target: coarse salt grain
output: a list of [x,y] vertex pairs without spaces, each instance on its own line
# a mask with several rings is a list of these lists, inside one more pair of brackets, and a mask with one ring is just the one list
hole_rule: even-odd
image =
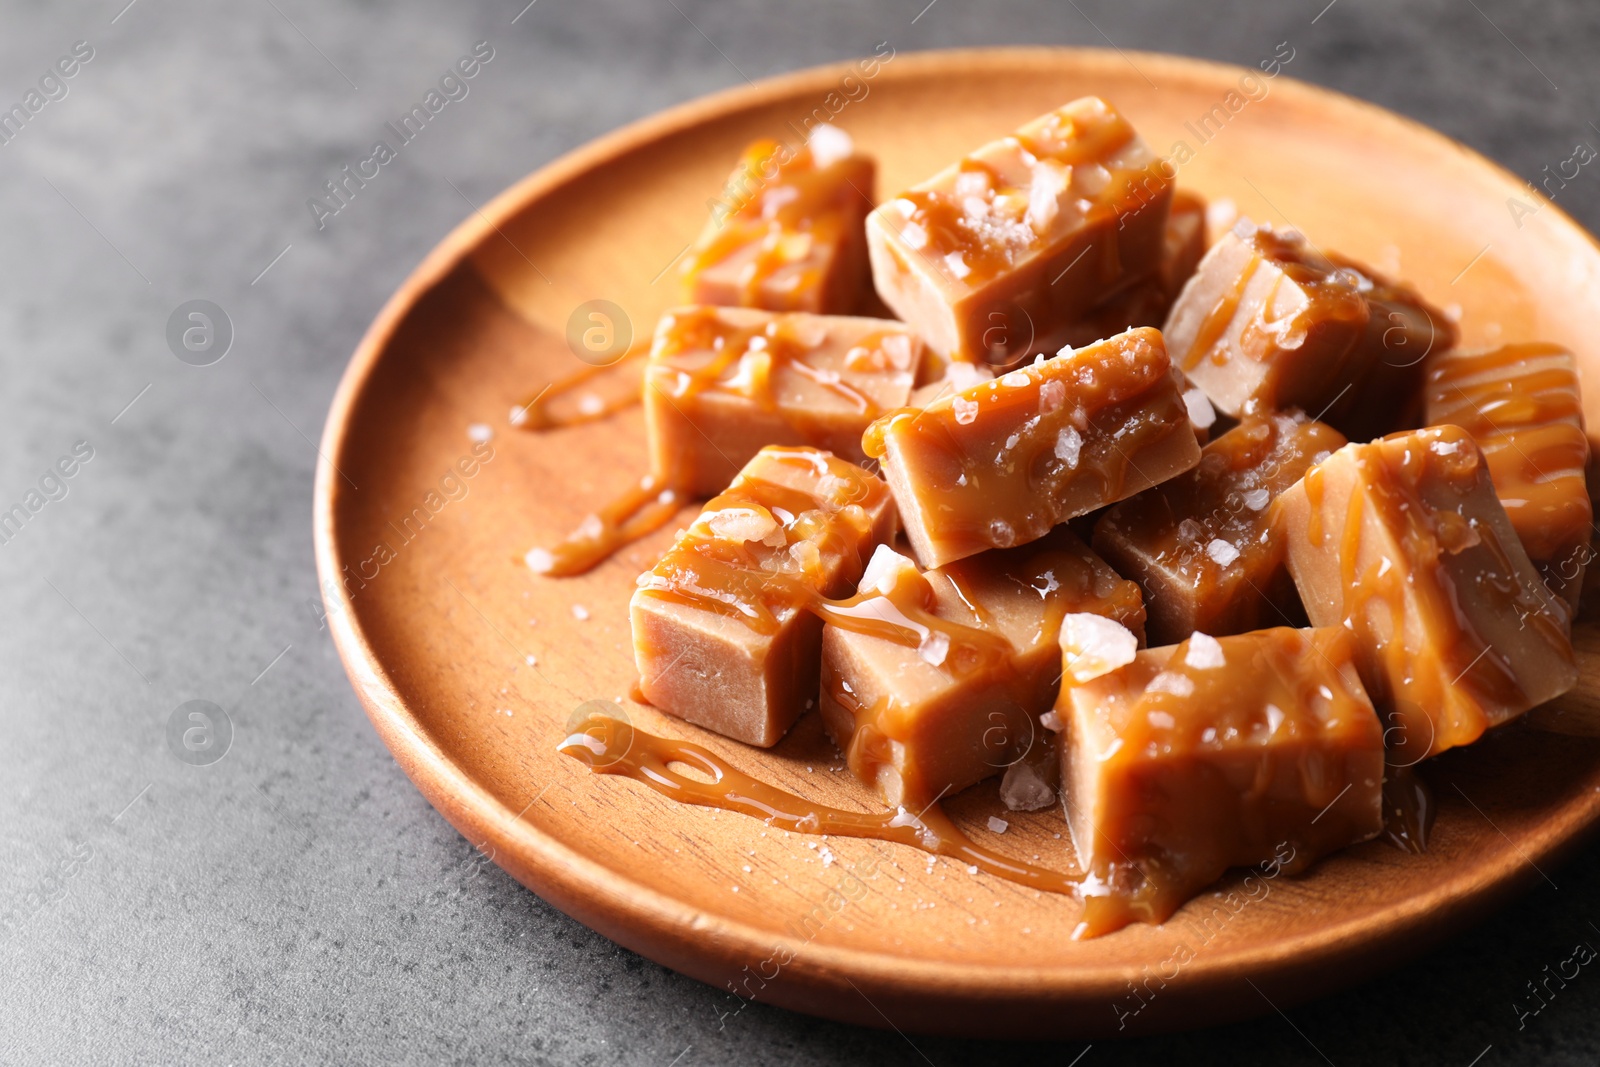
[[1118,622],[1093,613],[1068,613],[1063,620],[1060,641],[1065,654],[1066,671],[1076,683],[1084,683],[1132,662],[1136,656],[1138,641],[1134,634]]
[[1165,693],[1178,697],[1188,697],[1194,693],[1194,682],[1184,675],[1164,670],[1153,678],[1146,688],[1146,693]]
[[1208,397],[1197,387],[1192,387],[1181,394],[1190,420],[1199,429],[1208,429],[1216,422],[1215,410]]
[[1221,539],[1214,539],[1208,543],[1206,549],[1207,555],[1220,566],[1226,567],[1238,559],[1240,554],[1238,549],[1230,543]]
[[1060,431],[1055,442],[1054,451],[1055,456],[1064,462],[1068,469],[1075,469],[1078,465],[1083,441],[1077,430],[1069,426]]
[[1203,633],[1197,632],[1190,636],[1185,659],[1186,665],[1199,669],[1218,669],[1226,666],[1226,659],[1221,645],[1215,638]]

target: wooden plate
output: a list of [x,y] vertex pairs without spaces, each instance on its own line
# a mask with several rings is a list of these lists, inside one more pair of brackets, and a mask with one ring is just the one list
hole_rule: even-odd
[[[850,1022],[968,1035],[1092,1035],[1208,1024],[1285,1007],[1373,973],[1459,930],[1543,877],[1600,814],[1600,745],[1517,727],[1426,767],[1440,802],[1433,849],[1421,857],[1373,842],[1327,860],[1301,880],[1225,881],[1158,928],[1139,926],[1087,943],[1068,940],[1079,908],[897,845],[788,836],[747,817],[679,805],[621,777],[597,776],[555,751],[578,704],[615,698],[644,729],[700,741],[754,774],[833,805],[872,807],[812,720],[769,753],[726,742],[625,700],[632,674],[626,604],[635,577],[669,541],[670,527],[582,579],[537,579],[519,563],[522,551],[563,534],[644,469],[640,413],[539,437],[508,430],[508,407],[534,387],[582,367],[566,343],[569,315],[586,300],[615,301],[641,337],[678,294],[669,265],[697,232],[739,149],[754,137],[798,138],[801,120],[823,107],[882,163],[880,196],[926,176],[957,155],[1070,98],[1094,92],[1114,100],[1160,152],[1191,148],[1178,183],[1414,282],[1437,305],[1459,307],[1466,343],[1545,338],[1571,346],[1584,366],[1590,423],[1600,425],[1600,337],[1594,329],[1600,249],[1574,222],[1509,174],[1445,137],[1371,106],[1278,76],[1161,55],[1030,49],[896,55],[868,78],[853,64],[804,71],[689,103],[605,137],[534,174],[467,219],[422,264],[382,311],[352,360],[330,410],[316,492],[315,539],[332,632],[357,691],[383,740],[428,799],[481,850],[544,899],[618,942],[722,989]],[[950,808],[985,843],[1046,864],[1071,865],[1058,813],[1006,814],[991,787],[973,788]],[[1596,703],[1597,628],[1582,626],[1583,690],[1566,699],[1568,711]],[[460,474],[474,423],[493,427],[492,458]],[[990,813],[1010,820],[1004,837],[983,829]]]

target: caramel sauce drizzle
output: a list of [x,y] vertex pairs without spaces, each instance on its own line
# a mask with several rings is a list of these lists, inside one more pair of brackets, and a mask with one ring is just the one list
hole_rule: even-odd
[[1483,352],[1449,352],[1429,365],[1427,419],[1432,424],[1451,423],[1466,430],[1483,450],[1496,491],[1528,554],[1538,563],[1574,556],[1590,544],[1592,511],[1584,476],[1589,454],[1576,373],[1570,353],[1556,344],[1515,344]]
[[[1280,627],[1235,637],[1225,669],[1194,666],[1189,657],[1190,641],[1179,643],[1164,663],[1142,657],[1118,671],[1112,682],[1085,682],[1100,704],[1113,744],[1095,758],[1140,768],[1157,759],[1183,782],[1191,761],[1215,746],[1224,750],[1276,734],[1299,740],[1324,734],[1344,743],[1354,735],[1376,745],[1379,725],[1354,721],[1370,706],[1330,656],[1330,643],[1345,645],[1339,661],[1350,665],[1347,635]],[[1293,874],[1371,830],[1367,814],[1335,806],[1359,773],[1327,750],[1298,755],[1267,749],[1256,773],[1257,790],[1265,790],[1286,768],[1298,784],[1291,793],[1304,814],[1283,807],[1285,798],[1247,798],[1241,822],[1224,821],[1203,839],[1183,844],[1152,842],[1148,822],[1113,805],[1092,831],[1103,841],[1085,878],[1086,923],[1091,934],[1119,928],[1134,920],[1159,924],[1248,853],[1277,845],[1273,864]],[[1183,794],[1202,812],[1241,787],[1215,780],[1202,784],[1192,777]],[[1331,667],[1313,675],[1303,662],[1320,657]],[[1242,699],[1238,675],[1250,671],[1250,700]],[[1144,788],[1162,789],[1161,778],[1150,776]],[[1152,686],[1158,676],[1173,684]]]
[[[1297,233],[1261,227],[1250,231],[1236,228],[1234,232],[1254,254],[1203,318],[1192,347],[1178,357],[1181,370],[1193,370],[1204,361],[1220,366],[1239,356],[1267,366],[1266,375],[1245,410],[1255,410],[1284,396],[1283,379],[1293,373],[1296,396],[1335,396],[1320,418],[1335,422],[1362,401],[1357,388],[1341,394],[1340,384],[1348,379],[1359,383],[1368,371],[1351,363],[1359,358],[1365,345],[1388,336],[1390,324],[1409,323],[1419,314],[1426,317],[1434,333],[1429,346],[1447,350],[1455,341],[1455,329],[1441,314],[1428,308],[1415,291],[1344,258],[1319,251]],[[1318,361],[1316,382],[1307,377],[1314,372],[1302,361],[1292,370],[1272,359],[1279,352],[1301,348],[1314,334],[1328,341],[1343,340],[1343,348],[1331,349]],[[1232,344],[1227,338],[1256,275],[1264,263],[1277,270],[1265,292],[1249,303],[1248,316],[1239,324]],[[1274,312],[1284,283],[1295,285],[1303,299],[1297,310]]]
[[[1096,524],[1094,543],[1098,552],[1129,570],[1151,572],[1164,603],[1152,605],[1152,642],[1164,643],[1154,631],[1179,627],[1183,632],[1170,635],[1175,641],[1196,628],[1207,633],[1236,633],[1260,628],[1279,602],[1284,550],[1272,502],[1314,464],[1347,443],[1338,431],[1295,411],[1283,414],[1247,414],[1237,426],[1206,444],[1197,467],[1113,506]],[[1224,566],[1209,555],[1209,544],[1218,539],[1233,547],[1239,555]]]
[[[720,318],[718,307],[699,307],[677,315],[670,330],[658,342],[657,358],[665,359],[682,352],[707,351],[714,354],[703,366],[691,372],[662,364],[647,367],[643,389],[657,389],[677,404],[711,392],[725,392],[749,399],[765,412],[779,409],[774,379],[784,368],[801,374],[872,419],[879,410],[873,399],[829,370],[812,366],[805,359],[825,338],[801,336],[793,319],[778,318],[756,326],[736,326]],[[550,548],[534,548],[525,559],[539,573],[560,577],[584,574],[625,546],[662,528],[691,498],[684,486],[690,480],[687,455],[654,456],[654,469],[620,497],[585,517],[576,531]],[[867,363],[891,361],[883,349],[904,334],[885,329],[861,337],[847,355]],[[587,422],[638,401],[631,399],[611,405],[605,412],[564,422],[554,421],[535,404],[525,405],[530,428],[544,429]],[[543,397],[573,388],[602,371],[591,367],[545,390]],[[796,429],[805,431],[804,419],[796,419]]]
[[[811,599],[809,609],[828,624],[853,633],[880,638],[913,651],[960,682],[976,679],[1004,688],[1013,706],[1022,710],[1038,702],[1037,682],[1019,667],[1019,657],[1057,643],[1063,619],[1077,601],[1088,598],[1084,587],[1092,582],[1086,560],[1065,551],[1046,551],[1027,562],[1035,577],[1030,587],[1043,601],[1044,615],[1032,639],[1021,649],[988,625],[989,616],[966,590],[960,562],[939,571],[939,577],[972,619],[968,623],[937,613],[938,603],[930,578],[908,567],[898,572],[887,591],[867,590],[845,600]],[[850,768],[861,781],[875,781],[880,767],[893,766],[892,743],[905,735],[904,715],[910,711],[888,695],[870,703],[860,700],[842,678],[834,678],[829,693],[839,705],[852,711],[855,725],[845,755]],[[984,744],[1000,759],[1017,749],[1008,735],[996,738],[992,747],[986,734]],[[1043,729],[1029,716],[1029,744],[1018,758],[1026,757],[1040,743]],[[915,778],[915,766],[901,770]]]
[[[892,427],[904,452],[931,458],[925,466],[945,472],[929,493],[953,502],[943,510],[928,508],[928,534],[935,539],[979,548],[1008,547],[1040,537],[1056,525],[1059,517],[1039,502],[1058,499],[1080,480],[1094,479],[1104,500],[1124,498],[1128,475],[1136,455],[1177,433],[1193,434],[1185,407],[1176,390],[1161,391],[1171,368],[1165,353],[1153,360],[1144,341],[1101,346],[1098,361],[1082,360],[1068,372],[1051,368],[1052,361],[1028,365],[923,409],[905,408],[881,416],[865,433],[862,446],[869,456],[880,460],[888,453],[887,436]],[[1060,382],[1063,409],[1069,404],[1076,410],[1039,414],[1043,395],[1040,378],[1046,387]],[[1071,463],[1057,454],[1062,434],[1068,429],[1079,435],[1080,449]],[[964,426],[950,414],[956,402],[978,404],[977,416]],[[1002,427],[1014,431],[996,436]]]
[[625,366],[650,351],[648,340],[634,343],[613,363],[588,366],[551,382],[513,408],[510,421],[514,427],[529,432],[544,432],[602,420],[641,401],[643,395],[639,389],[631,389],[618,395],[603,398],[596,396],[597,404],[579,405],[571,412],[553,412],[551,404],[598,377]]
[[1054,171],[1063,185],[1056,198],[1064,197],[1077,184],[1075,171],[1095,170],[1105,181],[1092,194],[1078,189],[1071,208],[1084,223],[1104,231],[1096,237],[1103,283],[1113,282],[1122,274],[1115,229],[1101,225],[1142,208],[1172,184],[1155,160],[1144,166],[1110,166],[1116,156],[1134,144],[1137,133],[1120,114],[1108,108],[1098,112],[1053,113],[1036,131],[1015,133],[998,143],[1016,157],[992,160],[973,154],[959,161],[951,187],[921,188],[902,193],[902,240],[908,223],[925,234],[925,241],[907,240],[908,246],[935,262],[960,261],[962,282],[978,287],[1050,242],[1060,208],[1049,213],[1049,221],[1032,219],[1031,188],[1053,178],[1045,172]]
[[[1398,692],[1373,692],[1374,703],[1395,705],[1393,715],[1405,731],[1404,743],[1428,734],[1428,754],[1476,739],[1490,725],[1483,703],[1523,704],[1526,698],[1508,661],[1477,631],[1459,605],[1457,590],[1444,565],[1448,556],[1478,546],[1490,553],[1498,580],[1477,582],[1473,596],[1494,600],[1499,614],[1519,617],[1553,647],[1566,644],[1565,613],[1547,592],[1544,598],[1529,596],[1515,579],[1516,570],[1493,531],[1455,511],[1433,507],[1419,487],[1428,478],[1462,491],[1482,476],[1479,454],[1463,431],[1449,427],[1419,432],[1418,443],[1396,459],[1378,445],[1354,451],[1366,493],[1351,494],[1340,551],[1346,620],[1358,629],[1376,627],[1391,638],[1380,642],[1384,679],[1406,679]],[[1386,556],[1360,570],[1358,550],[1368,524],[1368,497],[1378,520],[1399,547],[1404,566],[1391,563]],[[1449,633],[1424,635],[1418,644],[1403,624],[1402,607],[1409,592],[1423,601],[1420,609],[1427,619],[1451,619],[1455,625]],[[1308,477],[1308,494],[1322,487]],[[1312,532],[1313,543],[1320,542],[1322,531]]]
[[[772,827],[798,833],[872,839],[907,845],[931,854],[947,856],[987,873],[1030,888],[1053,893],[1076,894],[1080,877],[1037,867],[986,849],[966,836],[936,802],[917,814],[902,808],[892,812],[856,812],[818,804],[751,777],[702,746],[652,735],[617,718],[595,713],[562,742],[557,750],[586,764],[594,773],[623,775],[681,803],[724,809],[753,817]],[[713,779],[709,783],[673,769],[675,763],[686,765]]]
[[736,167],[728,190],[751,190],[749,196],[736,196],[732,209],[720,223],[709,226],[685,258],[681,275],[692,285],[694,277],[750,248],[752,257],[739,274],[741,306],[767,307],[762,288],[783,269],[792,267],[798,271],[792,291],[805,292],[820,287],[825,264],[812,249],[837,245],[855,216],[850,209],[870,191],[854,189],[848,177],[852,156],[819,167],[809,143],[794,151],[773,140],[761,140],[749,145]]

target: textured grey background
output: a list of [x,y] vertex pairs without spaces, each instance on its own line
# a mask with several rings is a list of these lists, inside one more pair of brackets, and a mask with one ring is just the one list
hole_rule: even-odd
[[[0,555],[0,1062],[487,1062],[676,1064],[1080,1062],[1471,1063],[1592,1062],[1600,1048],[1600,977],[1585,971],[1520,1028],[1514,1002],[1582,939],[1599,943],[1600,852],[1589,851],[1521,904],[1425,960],[1348,994],[1249,1024],[1143,1043],[1010,1048],[854,1029],[755,1005],[718,1025],[736,1001],[625,952],[549,908],[476,855],[413,790],[368,727],[316,616],[309,515],[315,440],[346,357],[385,296],[468,208],[449,182],[478,202],[570,148],[656,109],[742,80],[866,52],[886,38],[899,50],[998,43],[1105,44],[1252,62],[1281,39],[1298,49],[1289,73],[1393,107],[1460,138],[1529,177],[1569,156],[1576,141],[1600,142],[1599,8],[1590,0],[1538,6],[1495,0],[1177,3],[921,1],[710,4],[707,0],[538,0],[513,23],[524,0],[320,4],[307,0],[82,0],[53,4],[0,3],[0,101],[13,102],[80,38],[96,56],[0,155],[0,510],[19,500],[75,441],[89,440],[96,454]],[[470,90],[320,234],[304,201],[478,39],[497,52]],[[180,302],[203,296],[227,309],[237,337],[221,363],[198,370],[168,352],[165,322]],[[236,731],[228,757],[207,768],[181,764],[167,748],[168,717],[191,698],[221,704]],[[1586,170],[1559,201],[1593,230],[1600,224],[1596,176]]]

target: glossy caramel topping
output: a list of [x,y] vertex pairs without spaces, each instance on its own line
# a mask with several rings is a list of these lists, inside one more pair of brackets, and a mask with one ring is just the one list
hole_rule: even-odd
[[[874,839],[912,846],[932,854],[948,856],[984,872],[1040,891],[1075,894],[1078,877],[1040,868],[988,850],[967,838],[936,803],[917,813],[904,810],[876,813],[858,812],[819,805],[748,776],[702,746],[649,734],[611,716],[593,715],[561,743],[559,751],[583,762],[598,774],[620,774],[681,802],[733,811],[762,820],[767,825],[790,832]],[[673,769],[673,764],[684,764],[713,779],[708,783]]]
[[[1396,722],[1398,739],[1390,738],[1391,759],[1407,765],[1457,744],[1471,743],[1496,721],[1485,708],[1526,709],[1530,704],[1517,671],[1517,651],[1483,628],[1489,622],[1519,631],[1572,661],[1566,609],[1539,582],[1523,583],[1518,566],[1494,528],[1469,512],[1467,502],[1488,479],[1482,454],[1465,431],[1450,425],[1390,436],[1370,445],[1350,445],[1307,474],[1303,486],[1315,520],[1306,531],[1312,549],[1328,544],[1336,549],[1342,591],[1341,624],[1356,636],[1371,667],[1363,673],[1375,699]],[[1352,464],[1357,486],[1337,527],[1321,521],[1322,482],[1334,462]],[[1363,543],[1377,534],[1383,538],[1366,548]],[[1474,563],[1457,568],[1458,559]]]
[[[954,558],[988,547],[1006,547],[1035,539],[1066,518],[1127,495],[1140,451],[1183,435],[1193,449],[1193,432],[1157,330],[1139,329],[1094,346],[1040,361],[971,387],[923,408],[892,412],[871,425],[862,441],[868,455],[880,459],[888,455],[891,436],[917,495],[921,520],[930,540],[961,546]],[[1061,513],[1062,502],[1075,498],[1089,500],[1087,506]],[[908,502],[896,495],[909,529]]]
[[[966,695],[1004,693],[1010,707],[1002,712],[995,704],[981,741],[990,774],[1031,751],[1042,737],[1035,716],[1049,708],[1059,667],[1058,640],[1063,618],[1070,612],[1101,612],[1142,633],[1144,613],[1138,587],[1118,576],[1070,531],[1062,527],[1042,542],[962,560],[923,575],[909,560],[880,545],[855,597],[845,601],[821,601],[812,609],[837,629],[893,642],[913,654],[882,667],[889,687],[869,703],[843,675],[830,675],[829,698],[853,715],[847,743],[842,742],[851,769],[863,782],[876,783],[887,766],[900,776],[904,794],[931,797],[951,783],[947,780],[927,786],[917,752],[903,752],[897,760],[894,742],[964,745],[970,738],[937,738],[926,732],[924,701],[942,702],[958,691]],[[974,780],[987,776],[981,767]]]
[[686,495],[652,475],[645,475],[633,488],[585,518],[576,531],[551,548],[535,547],[525,555],[524,562],[536,573],[557,577],[567,577],[586,573],[624,546],[642,538],[666,525],[687,502]]
[[[1244,610],[1274,591],[1268,587],[1281,569],[1284,546],[1273,521],[1272,501],[1314,465],[1345,444],[1344,436],[1296,411],[1288,415],[1246,415],[1236,427],[1204,446],[1198,466],[1110,508],[1095,526],[1094,547],[1114,565],[1142,582],[1149,598],[1154,640],[1181,640],[1194,628],[1215,636],[1234,630],[1214,627],[1238,619],[1253,623],[1240,629],[1289,621],[1270,617],[1254,622],[1261,611]],[[1258,605],[1271,615],[1271,605]]]
[[962,159],[952,168],[894,200],[889,227],[908,248],[932,262],[953,280],[975,288],[1002,274],[1087,221],[1100,221],[1140,209],[1170,185],[1156,158],[1121,114],[1100,98],[1088,97],[1071,103]]
[[[729,203],[714,202],[713,218],[683,262],[682,272],[690,301],[700,299],[694,286],[700,273],[740,255],[748,258],[738,274],[741,306],[764,307],[772,302],[762,289],[782,271],[790,272],[784,283],[790,294],[801,294],[823,288],[829,263],[818,251],[838,245],[871,205],[871,165],[854,153],[847,134],[827,126],[829,132],[797,148],[772,140],[755,141],[744,151],[724,191]],[[776,311],[801,305],[796,300],[783,299],[773,306]]]
[[1576,368],[1571,352],[1554,344],[1516,344],[1491,350],[1447,352],[1430,362],[1426,382],[1426,418],[1430,424],[1454,424],[1466,430],[1482,450],[1497,494],[1529,555],[1537,562],[1579,558],[1590,543],[1592,510],[1584,476],[1589,454]]
[[1103,690],[1101,712],[1111,741],[1095,753],[1101,764],[1125,765],[1187,753],[1224,750],[1237,745],[1313,736],[1374,716],[1354,668],[1347,642],[1331,628],[1312,630],[1278,627],[1219,639],[1195,636],[1171,648],[1169,656],[1145,655],[1118,671],[1114,683]]
[[1210,251],[1172,309],[1165,329],[1176,363],[1204,389],[1219,409],[1233,415],[1300,407],[1356,437],[1395,429],[1397,413],[1419,382],[1424,358],[1455,343],[1455,329],[1442,313],[1428,306],[1414,291],[1352,261],[1321,252],[1296,233],[1242,221]]
[[[1297,233],[1242,223],[1232,232],[1251,247],[1255,256],[1208,313],[1193,345],[1184,355],[1181,365],[1187,372],[1207,359],[1220,364],[1233,357],[1231,349],[1219,345],[1260,265],[1268,262],[1282,272],[1268,296],[1257,304],[1239,336],[1239,352],[1255,361],[1264,361],[1283,349],[1299,348],[1312,327],[1341,322],[1362,329],[1371,315],[1367,298],[1378,299],[1389,289],[1358,269],[1341,265],[1312,247]],[[1292,314],[1280,314],[1277,309],[1277,289],[1285,279],[1301,288],[1307,300]]]
[[[813,359],[831,341],[835,332],[826,318],[805,314],[753,316],[742,322],[720,307],[702,306],[671,311],[660,328],[646,384],[678,403],[703,394],[720,393],[747,398],[766,411],[778,410],[782,376],[793,373],[817,385],[864,418],[875,418],[881,412],[873,397],[847,380],[838,369]],[[908,387],[920,346],[900,324],[885,322],[883,329],[856,337],[843,358],[843,368],[857,378],[880,375],[903,379]],[[702,364],[692,370],[684,361],[687,354],[698,358]]]
[[[880,414],[877,394],[904,395],[921,352],[916,339],[896,323],[857,335],[847,331],[864,320],[826,318],[804,314],[771,314],[710,307],[692,307],[669,312],[658,326],[642,389],[658,391],[672,405],[686,405],[702,395],[740,396],[766,412],[781,412],[803,439],[817,436],[809,412],[781,402],[794,391],[791,375],[811,382],[864,421]],[[577,530],[553,546],[533,548],[524,559],[535,572],[559,577],[586,573],[620,548],[664,526],[693,496],[698,477],[693,456],[682,440],[670,439],[652,455],[652,471],[633,488],[584,518]],[[513,414],[513,422],[537,430],[592,421],[633,402],[619,400],[568,416],[551,415],[549,402],[611,368],[591,368],[553,384]],[[839,359],[818,354],[842,346],[844,336],[850,341]]]
[[1134,921],[1159,922],[1230,867],[1275,859],[1289,871],[1302,869],[1319,856],[1377,833],[1382,769],[1382,731],[1355,669],[1349,636],[1338,629],[1302,630],[1282,627],[1218,639],[1198,635],[1176,646],[1144,652],[1125,665],[1084,683],[1064,678],[1061,708],[1073,746],[1067,806],[1079,857],[1091,857],[1083,888],[1085,933],[1090,936]]
[[[795,612],[820,597],[831,560],[859,552],[873,526],[869,509],[888,497],[884,482],[855,465],[814,449],[768,447],[761,452],[768,463],[794,466],[816,477],[814,492],[744,474],[712,501],[653,569],[640,576],[638,584],[643,595],[699,609],[740,622],[757,633],[772,634]],[[864,560],[856,560],[853,568],[858,571]]]
[[509,421],[516,428],[531,432],[540,432],[569,427],[606,419],[617,412],[640,402],[641,394],[636,377],[628,388],[586,394],[563,411],[557,407],[564,398],[596,379],[630,366],[632,361],[649,353],[651,345],[641,341],[632,346],[614,362],[601,366],[588,366],[549,383],[512,408]]

